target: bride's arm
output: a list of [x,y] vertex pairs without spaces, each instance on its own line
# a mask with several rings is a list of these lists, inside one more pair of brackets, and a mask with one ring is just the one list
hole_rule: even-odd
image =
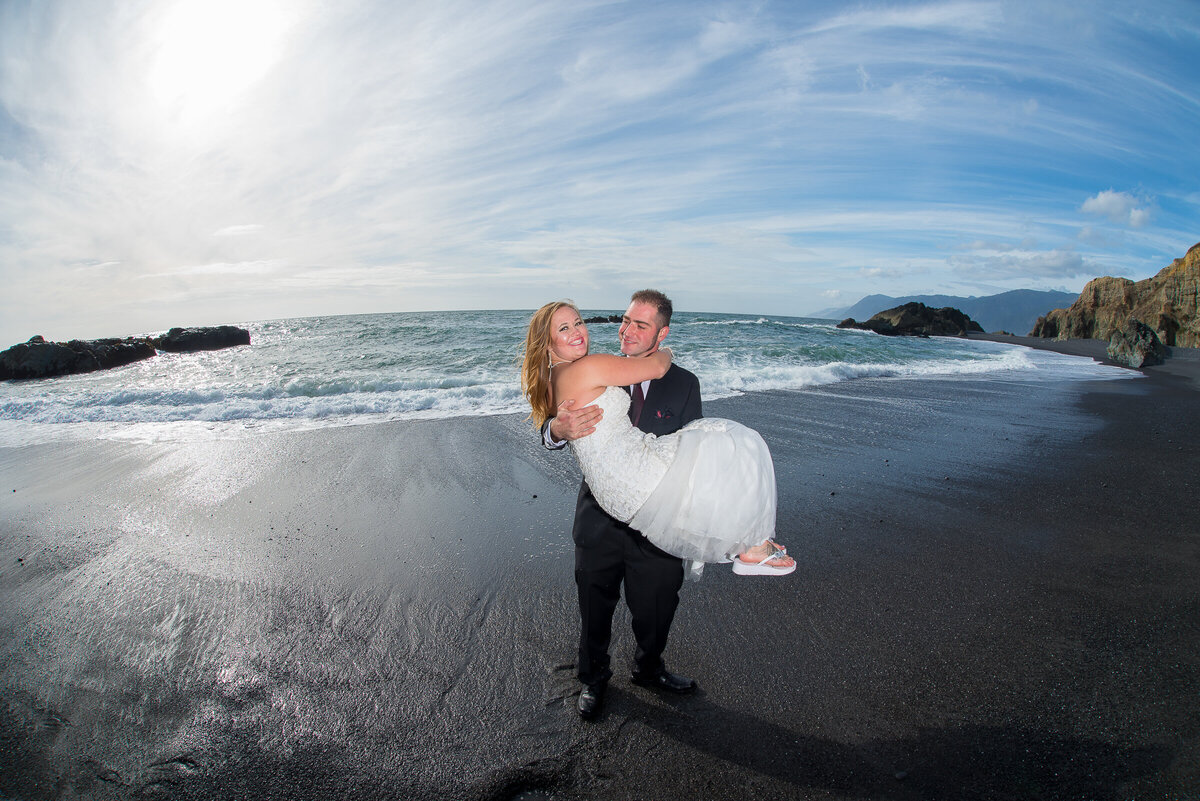
[[591,354],[578,361],[580,375],[587,383],[597,387],[612,386],[626,386],[664,377],[670,366],[672,353],[669,348],[663,348],[645,357],[623,357],[610,354]]
[[553,379],[553,403],[560,404],[569,399],[588,404],[605,390],[606,386],[626,386],[644,381],[663,377],[670,367],[671,354],[669,349],[661,349],[654,354],[644,357],[620,357],[609,354],[593,354],[585,356],[557,371]]

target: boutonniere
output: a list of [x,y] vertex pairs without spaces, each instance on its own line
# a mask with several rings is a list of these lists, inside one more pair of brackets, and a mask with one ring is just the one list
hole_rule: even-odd
[[669,409],[664,410],[656,410],[656,417],[659,419],[671,419],[673,416],[673,411]]

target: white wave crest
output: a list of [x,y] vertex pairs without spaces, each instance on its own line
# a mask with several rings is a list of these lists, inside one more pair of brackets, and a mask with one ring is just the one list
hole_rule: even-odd
[[[299,324],[274,324],[255,328],[253,348],[151,359],[123,369],[41,381],[0,383],[0,443],[22,443],[63,436],[189,436],[202,432],[318,427],[377,421],[520,413],[529,411],[520,392],[515,358],[527,321],[524,312],[448,313],[350,318],[314,318]],[[993,376],[1035,380],[1110,378],[1134,375],[1093,361],[1000,343],[937,338],[926,340],[881,337],[869,332],[837,329],[831,322],[806,319],[682,314],[670,337],[680,363],[698,374],[705,400],[767,390],[798,390],[864,378],[957,378]],[[428,340],[449,329],[460,333],[453,347],[442,348]],[[420,327],[423,336],[396,336],[397,326]],[[462,335],[466,323],[477,327]]]

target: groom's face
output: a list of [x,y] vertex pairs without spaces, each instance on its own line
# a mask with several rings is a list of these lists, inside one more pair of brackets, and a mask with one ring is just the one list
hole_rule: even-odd
[[623,316],[619,331],[620,350],[625,355],[635,357],[648,355],[656,351],[668,332],[668,327],[662,325],[656,306],[643,302],[632,302]]

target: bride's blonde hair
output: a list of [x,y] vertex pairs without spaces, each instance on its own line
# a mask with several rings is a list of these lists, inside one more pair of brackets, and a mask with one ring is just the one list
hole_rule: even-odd
[[530,418],[538,429],[554,415],[555,411],[550,390],[549,348],[552,337],[552,318],[557,311],[565,307],[579,313],[578,308],[570,301],[557,301],[546,304],[535,312],[530,321],[525,342],[521,375],[521,388],[531,407]]

